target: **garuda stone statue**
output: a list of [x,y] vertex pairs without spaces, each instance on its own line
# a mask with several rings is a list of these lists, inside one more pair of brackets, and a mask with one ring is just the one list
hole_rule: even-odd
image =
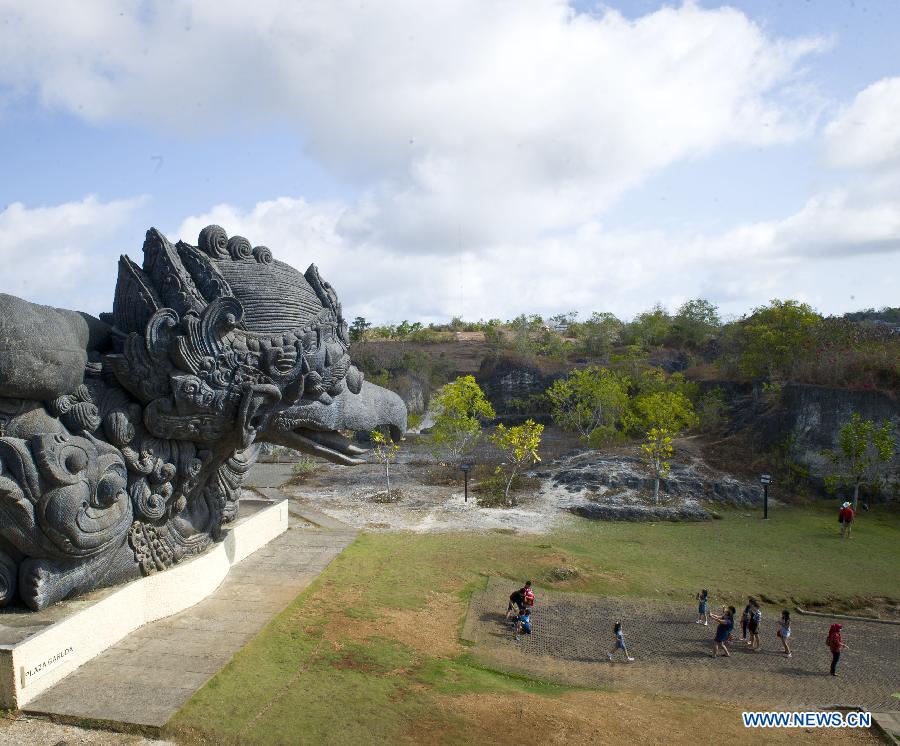
[[339,432],[389,428],[395,439],[406,429],[406,408],[398,395],[365,381],[348,354],[347,328],[336,293],[312,265],[304,274],[275,259],[269,249],[210,225],[199,234],[199,246],[170,242],[155,228],[147,232],[142,267],[121,256],[112,313],[96,317],[34,304],[0,293],[0,606],[17,598],[37,610],[71,596],[162,570],[203,551],[221,537],[223,525],[235,518],[242,481],[261,442],[283,445],[343,464],[359,463],[363,452]]

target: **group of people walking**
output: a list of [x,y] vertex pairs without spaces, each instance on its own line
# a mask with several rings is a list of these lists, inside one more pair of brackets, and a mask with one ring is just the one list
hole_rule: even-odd
[[[698,604],[698,615],[697,624],[708,625],[710,618],[718,623],[712,647],[712,657],[717,657],[720,653],[726,657],[730,655],[727,645],[734,640],[733,633],[736,610],[735,606],[722,606],[721,614],[710,614],[709,609],[709,594],[707,589],[703,589],[697,594]],[[761,652],[761,644],[759,635],[762,613],[759,603],[755,598],[750,597],[741,617],[742,642],[754,652]],[[791,634],[790,611],[785,609],[782,613],[776,633],[782,644],[785,657],[792,658],[792,653],[789,641]]]
[[[695,623],[707,626],[712,619],[717,624],[712,646],[711,657],[730,657],[728,645],[735,643],[734,634],[736,607],[723,605],[719,614],[711,613],[709,609],[709,589],[702,589],[696,596],[698,604],[698,617]],[[536,599],[530,580],[510,595],[506,616],[507,621],[512,619],[517,643],[522,635],[532,633],[531,616]],[[760,627],[762,620],[762,611],[758,601],[750,596],[740,619],[742,633],[740,641],[754,652],[761,652]],[[826,643],[832,654],[831,675],[835,677],[841,651],[849,649],[842,639],[842,624],[831,624]],[[791,630],[791,612],[785,608],[782,612],[775,634],[782,644],[784,657],[791,658],[793,653],[790,646]],[[613,661],[617,651],[621,651],[629,664],[636,659],[628,653],[622,622],[616,621],[613,628],[614,644],[607,652],[607,660]]]

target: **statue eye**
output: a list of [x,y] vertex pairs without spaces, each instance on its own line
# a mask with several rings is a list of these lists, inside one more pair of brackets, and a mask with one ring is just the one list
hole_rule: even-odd
[[109,506],[116,502],[119,497],[120,493],[123,493],[127,480],[124,469],[117,465],[110,468],[101,478],[97,485],[96,494],[96,504],[105,507]]
[[87,465],[88,461],[87,456],[84,451],[79,448],[70,448],[63,458],[63,463],[67,471],[71,474],[79,474]]

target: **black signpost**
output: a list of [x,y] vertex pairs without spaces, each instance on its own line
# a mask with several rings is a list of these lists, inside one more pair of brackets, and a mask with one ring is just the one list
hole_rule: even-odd
[[459,467],[464,474],[464,502],[467,502],[468,492],[468,474],[472,467],[471,463],[462,463]]
[[768,487],[771,482],[771,476],[768,474],[762,474],[760,477],[760,482],[763,486],[764,490],[764,519],[768,519]]

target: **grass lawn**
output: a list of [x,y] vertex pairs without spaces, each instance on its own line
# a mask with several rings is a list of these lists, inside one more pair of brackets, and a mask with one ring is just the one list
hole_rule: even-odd
[[[659,743],[708,737],[743,738],[738,706],[684,699],[567,688],[482,669],[469,656],[458,638],[469,594],[491,574],[534,579],[537,585],[592,593],[685,599],[686,610],[693,614],[693,594],[703,585],[718,599],[736,602],[749,594],[764,595],[774,601],[861,597],[900,598],[900,518],[895,514],[862,517],[850,541],[840,541],[834,512],[808,508],[777,508],[768,522],[731,510],[721,520],[702,524],[636,524],[580,523],[578,529],[545,537],[523,537],[500,533],[485,535],[362,534],[322,575],[184,707],[168,728],[179,741],[210,743],[350,743],[355,742],[520,743],[524,734],[545,741],[589,742],[604,734]],[[861,737],[857,733],[772,733],[772,739],[806,737],[818,742]],[[554,582],[562,567],[575,568],[577,576]]]

